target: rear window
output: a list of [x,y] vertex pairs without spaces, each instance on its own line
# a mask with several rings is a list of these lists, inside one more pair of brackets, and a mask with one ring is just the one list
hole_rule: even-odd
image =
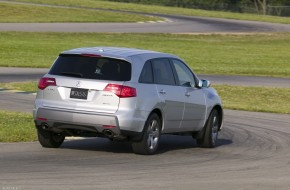
[[83,55],[77,55],[61,54],[58,58],[49,72],[49,74],[54,75],[66,76],[79,78],[92,79],[106,80],[117,81],[131,81],[131,64],[123,60],[116,59],[110,58],[93,56]]

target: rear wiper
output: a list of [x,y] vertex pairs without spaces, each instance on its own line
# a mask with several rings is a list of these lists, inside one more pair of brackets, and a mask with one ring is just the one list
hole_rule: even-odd
[[83,78],[83,74],[82,73],[68,72],[61,72],[61,75],[72,76]]

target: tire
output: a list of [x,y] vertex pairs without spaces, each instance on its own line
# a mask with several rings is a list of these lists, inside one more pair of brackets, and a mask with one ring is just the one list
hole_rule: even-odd
[[44,147],[49,148],[56,148],[60,147],[63,142],[65,138],[65,136],[63,134],[59,133],[55,133],[53,132],[40,129],[37,130],[39,143]]
[[159,116],[156,114],[154,113],[150,115],[147,120],[144,127],[144,132],[141,141],[136,142],[132,142],[132,147],[133,151],[137,154],[147,155],[151,155],[155,153],[159,145],[161,130],[161,124]]
[[211,113],[202,132],[203,133],[202,138],[198,139],[197,140],[197,144],[199,147],[208,148],[213,148],[216,146],[218,138],[218,134],[220,122],[220,119],[218,111],[214,109]]

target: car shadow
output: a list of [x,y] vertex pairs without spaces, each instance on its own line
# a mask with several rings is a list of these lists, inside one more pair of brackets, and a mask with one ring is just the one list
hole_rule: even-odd
[[85,139],[68,140],[64,141],[64,142],[60,148],[65,149],[83,150],[86,151],[101,151],[105,152],[122,153],[130,153],[132,152],[131,145],[129,142],[115,142],[110,140],[106,138],[83,138]]
[[[190,136],[186,136],[168,135],[164,135],[161,139],[159,148],[157,152],[157,155],[159,152],[159,154],[172,151],[179,150],[190,149],[201,148],[197,145],[196,140],[195,140]],[[231,144],[233,143],[232,140],[226,139],[219,139],[217,144],[216,147],[219,147]]]
[[[130,142],[115,142],[105,138],[83,138],[85,139],[67,140],[65,141],[60,148],[63,149],[69,149],[89,151],[99,151],[117,153],[133,153]],[[196,143],[196,141],[189,136],[166,135],[162,135],[160,140],[160,144],[156,154],[160,154],[172,151],[179,150],[199,148]],[[219,147],[227,145],[232,144],[232,140],[226,139],[219,139],[218,142],[217,147]]]

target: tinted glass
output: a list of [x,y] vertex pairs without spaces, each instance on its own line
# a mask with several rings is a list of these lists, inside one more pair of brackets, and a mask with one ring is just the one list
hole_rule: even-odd
[[170,63],[168,59],[153,59],[155,60],[151,60],[153,69],[154,77],[154,82],[158,84],[171,85],[175,85],[175,81],[172,69]]
[[90,79],[110,80],[115,81],[127,81],[131,80],[131,64],[123,60],[109,58],[101,57],[96,57],[77,55],[69,55],[62,54],[58,58],[48,74],[81,78]]
[[151,62],[146,62],[141,73],[139,81],[141,83],[153,83],[153,75],[152,71]]
[[178,60],[174,59],[172,61],[178,77],[179,81],[179,85],[184,86],[194,86],[195,84],[194,76],[193,75],[189,68],[182,62]]

